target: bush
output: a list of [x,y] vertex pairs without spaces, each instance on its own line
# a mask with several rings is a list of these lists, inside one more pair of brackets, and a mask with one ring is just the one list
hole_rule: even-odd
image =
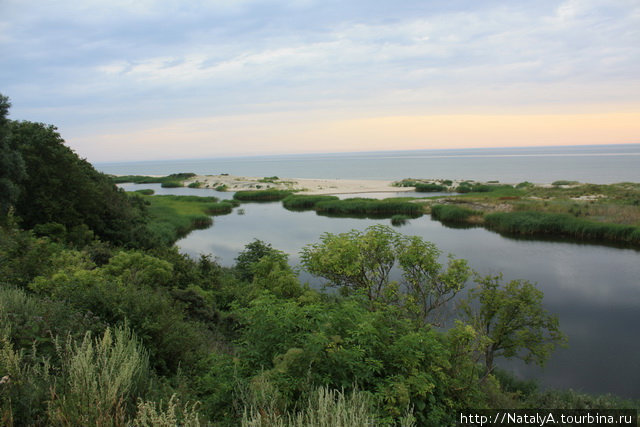
[[167,181],[161,183],[161,187],[166,188],[172,188],[183,187],[183,186],[182,182],[174,181]]

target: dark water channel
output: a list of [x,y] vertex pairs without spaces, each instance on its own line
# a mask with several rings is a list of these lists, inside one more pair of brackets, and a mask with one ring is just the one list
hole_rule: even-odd
[[[417,235],[436,244],[443,252],[443,263],[448,252],[468,260],[473,269],[482,274],[503,272],[506,280],[525,279],[536,283],[544,293],[544,305],[549,311],[558,315],[561,328],[569,337],[569,348],[557,350],[543,369],[516,361],[503,361],[499,363],[524,378],[537,378],[544,387],[566,388],[595,393],[611,393],[640,399],[640,251],[587,244],[511,239],[481,228],[461,229],[449,228],[425,216],[411,221],[396,230],[409,235]],[[222,265],[232,265],[238,252],[254,239],[260,239],[289,254],[291,265],[299,265],[299,250],[306,244],[317,242],[323,232],[339,233],[376,224],[390,224],[390,220],[321,217],[314,212],[290,212],[277,203],[251,203],[241,205],[242,215],[236,208],[232,214],[215,217],[212,228],[195,231],[177,243],[183,252],[193,255],[209,253],[217,257]],[[230,197],[231,193],[219,193],[208,190],[178,189],[161,189],[172,194],[210,195]],[[318,285],[319,280],[302,273],[301,278]],[[140,185],[126,188],[159,188],[159,185]]]

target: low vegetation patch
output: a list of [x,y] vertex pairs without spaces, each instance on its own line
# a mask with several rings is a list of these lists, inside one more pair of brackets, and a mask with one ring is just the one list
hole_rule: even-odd
[[481,213],[473,210],[455,205],[445,205],[439,204],[431,207],[431,216],[436,219],[444,223],[462,223],[467,222],[471,216],[477,215],[481,215]]
[[194,173],[177,173],[159,177],[139,175],[110,176],[111,180],[116,184],[121,183],[133,183],[142,184],[155,183],[176,182],[181,182],[197,175]]
[[320,202],[327,201],[336,201],[340,199],[336,196],[318,195],[291,195],[282,200],[283,206],[284,207],[289,210],[310,210],[314,209],[315,205]]
[[415,191],[418,192],[440,192],[447,191],[447,187],[443,185],[436,184],[430,183],[416,183],[415,187]]
[[403,214],[412,217],[420,217],[423,213],[423,209],[420,205],[403,200],[392,198],[381,200],[361,198],[351,198],[353,199],[321,201],[315,205],[315,210],[319,213],[334,215],[370,215],[380,217],[386,217],[398,214]]
[[183,196],[167,195],[159,195],[157,196],[147,196],[143,199],[149,204],[148,208],[150,220],[147,226],[152,234],[166,244],[170,244],[195,229],[208,228],[212,223],[211,215],[219,215],[230,214],[236,203],[229,201],[220,202],[214,197]]
[[291,195],[293,192],[286,190],[266,189],[268,190],[248,191],[239,191],[234,194],[234,199],[240,201],[244,202],[253,201],[277,201],[282,200]]
[[583,240],[596,240],[640,244],[640,227],[617,224],[601,223],[575,217],[569,214],[527,211],[525,212],[500,212],[485,215],[485,225],[489,228],[501,232],[510,234],[563,236]]

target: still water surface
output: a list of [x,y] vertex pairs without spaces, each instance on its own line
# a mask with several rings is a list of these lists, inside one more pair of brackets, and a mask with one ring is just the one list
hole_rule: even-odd
[[[628,397],[640,398],[640,342],[638,330],[640,323],[640,251],[585,244],[511,239],[481,228],[461,229],[448,228],[424,215],[397,230],[408,235],[416,235],[433,242],[443,251],[442,262],[446,262],[446,253],[468,260],[473,269],[482,274],[504,273],[505,279],[525,279],[536,282],[545,295],[544,304],[549,311],[558,315],[562,331],[569,336],[569,348],[557,350],[544,369],[504,360],[503,365],[524,378],[537,378],[544,387],[567,388],[597,393],[609,392]],[[373,224],[390,224],[389,220],[333,218],[318,215],[314,212],[290,212],[277,203],[243,203],[244,214],[240,215],[237,208],[229,215],[215,217],[213,227],[195,231],[176,243],[182,252],[196,256],[201,253],[209,253],[217,257],[222,265],[230,266],[239,252],[256,237],[289,254],[291,265],[299,265],[299,251],[306,244],[317,242],[323,232],[340,233],[355,229],[361,230]],[[124,185],[126,189],[152,188],[162,193],[231,197],[233,193],[220,193],[204,189],[164,189],[153,185]],[[317,285],[322,281],[302,272],[301,278]],[[386,197],[385,192],[373,196]]]

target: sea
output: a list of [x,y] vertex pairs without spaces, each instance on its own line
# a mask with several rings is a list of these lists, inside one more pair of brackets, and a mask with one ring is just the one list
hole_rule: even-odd
[[455,149],[312,154],[230,157],[216,157],[193,159],[157,160],[93,164],[101,172],[117,175],[166,175],[179,172],[191,172],[199,174],[218,174],[225,173],[244,176],[275,176],[291,178],[362,179],[398,180],[403,178],[454,179],[516,183],[527,181],[535,183],[549,183],[559,180],[567,180],[598,184],[606,184],[620,182],[640,182],[640,144],[577,146]]

